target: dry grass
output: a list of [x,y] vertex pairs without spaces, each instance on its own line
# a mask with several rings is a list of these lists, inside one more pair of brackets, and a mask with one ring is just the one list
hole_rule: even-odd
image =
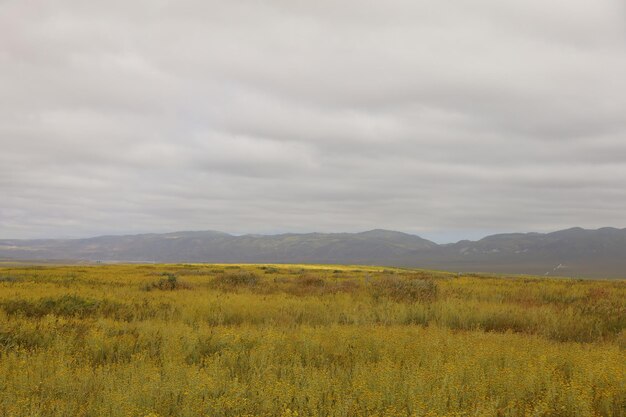
[[534,278],[462,277],[428,271],[412,271],[386,268],[290,265],[121,265],[89,267],[0,267],[0,416],[525,416],[625,416],[626,403],[626,281],[585,281]]

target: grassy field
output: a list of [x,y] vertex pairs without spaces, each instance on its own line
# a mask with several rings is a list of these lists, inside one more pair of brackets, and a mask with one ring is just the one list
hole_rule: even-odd
[[356,267],[289,265],[130,265],[22,267],[0,266],[0,416],[626,416],[626,282],[469,275],[463,276],[426,271]]

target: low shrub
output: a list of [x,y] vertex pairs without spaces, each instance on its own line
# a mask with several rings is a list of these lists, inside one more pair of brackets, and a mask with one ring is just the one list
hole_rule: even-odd
[[303,273],[298,277],[289,281],[290,285],[284,288],[285,292],[292,295],[301,296],[318,295],[322,293],[326,286],[326,283],[324,279],[318,276],[308,273]]
[[323,278],[315,275],[309,274],[303,274],[295,281],[299,286],[306,287],[322,287],[326,284]]
[[156,282],[148,284],[144,288],[145,291],[158,290],[170,291],[184,289],[190,289],[189,285],[185,283],[180,281],[176,275],[172,273],[162,273],[163,278]]
[[324,278],[310,274],[304,274],[298,278],[288,282],[289,285],[284,287],[284,291],[289,294],[299,296],[322,296],[327,294],[348,293],[354,293],[361,287],[357,281],[349,279],[336,279],[325,280]]
[[438,293],[438,288],[436,283],[430,279],[405,279],[394,276],[385,276],[380,279],[376,280],[371,283],[371,290],[372,296],[376,299],[383,297],[391,299],[397,302],[430,302],[436,300]]
[[86,317],[94,315],[98,308],[100,303],[95,300],[86,299],[82,297],[74,295],[65,295],[58,298],[45,298],[38,300],[31,301],[21,299],[4,301],[0,306],[8,315],[21,315],[27,317],[42,317],[51,314],[68,317]]
[[241,270],[241,271],[225,273],[225,274],[218,276],[213,279],[212,284],[215,287],[222,288],[245,287],[249,287],[256,286],[260,280],[258,276],[254,273],[250,271]]
[[50,346],[51,343],[55,335],[46,334],[38,329],[28,328],[18,328],[14,327],[9,329],[4,328],[0,328],[0,349],[12,349],[21,348],[29,350]]
[[0,283],[14,283],[20,281],[17,277],[9,275],[5,275],[7,276],[0,276]]

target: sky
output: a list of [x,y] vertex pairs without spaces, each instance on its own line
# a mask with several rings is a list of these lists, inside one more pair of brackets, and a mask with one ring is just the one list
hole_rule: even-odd
[[623,0],[396,0],[136,1],[0,0],[0,238],[72,238],[98,235],[189,230],[218,230],[232,233],[349,232],[383,228],[417,234],[441,243],[511,231],[551,231],[569,227],[626,227],[626,7]]

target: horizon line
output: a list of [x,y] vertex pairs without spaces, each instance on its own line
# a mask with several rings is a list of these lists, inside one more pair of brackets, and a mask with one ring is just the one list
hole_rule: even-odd
[[327,232],[310,231],[304,232],[287,232],[265,233],[252,232],[244,233],[238,233],[226,232],[214,229],[183,230],[179,230],[159,232],[148,232],[112,234],[97,234],[80,237],[49,237],[27,238],[8,238],[0,237],[0,241],[4,241],[8,240],[17,241],[70,240],[83,240],[110,237],[124,237],[135,236],[158,235],[164,235],[180,233],[206,233],[210,232],[223,234],[234,237],[253,236],[264,236],[268,237],[286,235],[304,235],[321,234],[319,235],[341,234],[354,235],[377,231],[399,233],[416,237],[430,241],[438,245],[454,244],[464,241],[471,241],[475,242],[493,236],[515,234],[547,234],[560,232],[570,230],[597,231],[605,229],[620,230],[626,230],[626,228],[621,228],[613,226],[605,226],[594,228],[586,228],[578,226],[574,226],[545,232],[531,231],[500,232],[496,233],[486,234],[479,238],[475,239],[464,238],[458,240],[438,243],[419,234],[390,229],[380,228],[376,228],[354,232],[339,231]]

